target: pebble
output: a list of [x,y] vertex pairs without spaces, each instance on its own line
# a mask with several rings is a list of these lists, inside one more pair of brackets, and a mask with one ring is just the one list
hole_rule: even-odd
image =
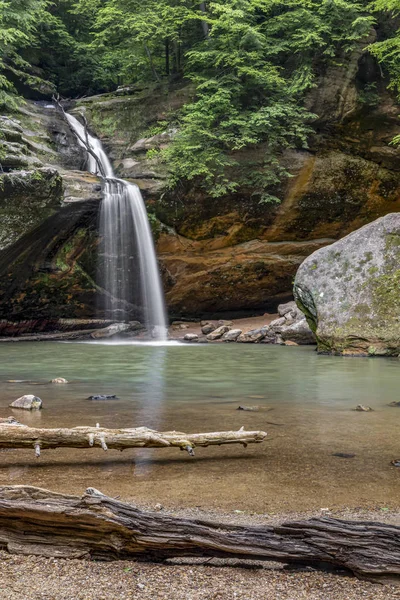
[[0,600],[200,600],[231,600],[235,598],[242,600],[364,600],[392,600],[400,598],[400,587],[390,584],[382,585],[359,580],[347,575],[292,568],[288,571],[275,563],[248,563],[248,568],[239,568],[245,564],[237,559],[230,562],[237,568],[226,567],[221,559],[181,559],[167,565],[129,561],[102,562],[73,559],[48,559],[43,557],[12,555],[0,550],[0,560],[2,575],[0,582]]

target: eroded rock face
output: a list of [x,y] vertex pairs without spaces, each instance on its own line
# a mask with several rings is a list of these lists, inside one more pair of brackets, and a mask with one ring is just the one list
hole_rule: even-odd
[[294,292],[297,303],[307,316],[308,321],[316,335],[319,351],[337,354],[397,356],[400,354],[400,287],[400,213],[392,213],[365,226],[328,247],[318,250],[305,260],[297,272],[294,285]]
[[[154,233],[169,313],[174,318],[182,316],[217,320],[220,312],[237,316],[242,312],[274,310],[279,303],[290,299],[295,272],[307,256],[381,216],[400,209],[400,154],[389,142],[400,133],[399,107],[384,87],[378,67],[363,50],[373,38],[362,41],[335,66],[328,68],[307,100],[307,107],[318,116],[309,150],[292,150],[284,154],[283,161],[293,176],[273,192],[281,199],[281,204],[261,204],[251,189],[216,200],[191,183],[172,193],[165,190],[165,167],[157,159],[157,152],[169,144],[175,132],[167,130],[152,136],[150,131],[191,98],[194,89],[185,84],[149,87],[133,86],[123,92],[79,100],[75,109],[85,112],[91,130],[101,138],[118,175],[139,185],[145,199]],[[9,193],[0,234],[0,244],[8,246],[6,254],[0,251],[0,317],[17,322],[24,319],[92,318],[96,313],[96,257],[98,245],[97,212],[101,191],[98,179],[77,169],[84,168],[84,158],[70,131],[55,113],[28,103],[29,110],[12,123],[5,119],[0,122],[9,155],[16,157],[18,164],[8,160],[6,176],[17,180],[23,169],[32,173],[56,168],[63,189],[54,196],[47,194],[44,181],[37,194],[23,196],[20,204],[11,206]],[[261,168],[266,149],[259,147],[242,150],[237,157],[242,168],[259,163]],[[19,229],[20,205],[30,218]],[[131,306],[130,319],[140,319],[138,307]],[[371,82],[377,87],[372,101],[367,93]],[[276,340],[276,333],[270,331],[262,340]],[[293,325],[296,319],[291,316],[286,325]]]

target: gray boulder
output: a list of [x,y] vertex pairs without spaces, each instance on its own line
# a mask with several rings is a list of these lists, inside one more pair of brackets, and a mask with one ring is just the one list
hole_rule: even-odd
[[287,326],[287,321],[285,317],[280,317],[280,318],[274,320],[269,324],[268,329],[268,330],[272,332],[279,333],[286,324]]
[[304,345],[315,344],[315,337],[307,322],[305,316],[302,320],[297,321],[292,324],[282,328],[280,335],[281,339],[285,342],[294,342],[299,345]]
[[207,335],[211,333],[217,329],[216,325],[212,323],[204,323],[206,324],[202,325],[201,330],[204,335]]
[[199,338],[200,337],[196,334],[192,333],[188,333],[184,336],[183,340],[187,342],[198,342]]
[[297,309],[297,306],[295,301],[290,301],[290,302],[283,304],[279,305],[278,308],[278,313],[280,317],[284,317],[286,314],[291,312],[292,311]]
[[316,251],[303,262],[298,271],[295,279],[294,290],[296,301],[306,315],[309,323],[316,335],[319,351],[347,355],[373,355],[398,356],[400,352],[400,295],[399,291],[400,275],[400,213],[392,213],[385,216],[363,227],[329,246]]
[[38,410],[42,408],[42,401],[40,398],[33,395],[25,395],[12,402],[9,406],[13,408],[28,410]]
[[251,330],[247,332],[240,334],[238,338],[237,337],[237,342],[242,343],[255,343],[259,342],[265,338],[268,330],[268,326],[264,326],[264,327],[256,329]]
[[224,334],[230,330],[230,326],[225,326],[225,325],[219,327],[213,331],[208,335],[207,334],[207,339],[211,341],[216,340],[222,337],[223,335]]
[[233,329],[223,334],[222,339],[226,342],[236,342],[238,337],[242,334],[242,330],[238,329]]

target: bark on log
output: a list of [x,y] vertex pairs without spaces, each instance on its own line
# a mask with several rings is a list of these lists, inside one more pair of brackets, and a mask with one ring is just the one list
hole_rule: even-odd
[[194,455],[194,448],[198,446],[205,447],[210,445],[241,444],[246,447],[250,443],[261,443],[267,435],[264,431],[246,431],[242,428],[238,431],[217,432],[190,434],[175,431],[159,432],[143,427],[128,429],[112,429],[82,426],[69,429],[65,428],[49,429],[29,427],[14,421],[10,416],[8,421],[0,422],[0,448],[34,448],[37,456],[40,456],[40,450],[59,447],[84,448],[99,446],[104,450],[111,449],[123,450],[127,448],[146,447],[177,447]]
[[345,521],[329,518],[317,518],[304,521],[287,522],[277,526],[248,527],[197,520],[177,518],[169,515],[144,511],[133,506],[110,498],[90,487],[82,497],[68,496],[29,486],[9,486],[0,488],[0,546],[11,553],[40,555],[51,557],[86,558],[107,560],[141,558],[156,560],[177,557],[216,557],[261,560],[318,565],[325,563],[348,569],[358,576],[384,580],[396,578],[400,575],[400,527],[381,523]]

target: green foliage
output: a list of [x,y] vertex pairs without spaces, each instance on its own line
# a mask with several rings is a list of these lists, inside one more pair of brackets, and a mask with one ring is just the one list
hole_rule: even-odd
[[[329,64],[339,64],[357,42],[368,34],[377,14],[385,13],[393,17],[399,13],[400,0],[377,0],[369,7],[354,0],[211,0],[203,4],[196,0],[28,0],[0,0],[0,103],[15,106],[15,88],[48,96],[55,89],[67,96],[78,96],[113,90],[118,86],[185,80],[192,82],[195,97],[181,111],[156,124],[147,135],[153,135],[172,128],[177,130],[172,143],[164,151],[150,151],[148,156],[165,162],[170,173],[169,184],[171,189],[183,180],[203,187],[214,197],[250,190],[261,202],[275,201],[278,184],[289,174],[279,161],[283,151],[290,148],[306,147],[314,116],[304,108],[306,95]],[[390,75],[392,88],[400,92],[400,34],[389,27],[390,33],[370,48]],[[360,102],[373,105],[376,100],[375,90],[367,83],[360,93]],[[242,151],[256,149],[257,160],[243,168]],[[114,123],[107,124],[108,134],[113,134]]]
[[[400,29],[396,27],[389,27],[389,35],[388,39],[381,40],[376,42],[369,47],[370,52],[374,55],[381,64],[390,78],[390,82],[389,87],[395,91],[399,96],[400,92]],[[383,14],[393,23],[398,22],[398,17],[400,13],[400,0],[375,0],[370,6],[378,15]]]
[[[197,181],[216,197],[250,186],[263,202],[277,200],[270,190],[288,173],[279,163],[278,157],[284,149],[295,147],[307,147],[307,138],[310,132],[309,122],[314,116],[303,108],[303,96],[315,83],[315,76],[321,66],[352,48],[355,41],[367,33],[372,21],[371,17],[362,16],[360,4],[340,0],[318,1],[300,0],[222,0],[209,3],[207,19],[211,34],[186,53],[187,75],[196,85],[196,100],[185,107],[180,122],[179,132],[173,143],[164,153],[171,172],[170,183],[172,187],[183,179]],[[265,164],[245,173],[239,172],[237,157],[242,149],[262,145]]]
[[0,0],[0,107],[11,109],[17,108],[18,102],[13,81],[17,79],[32,87],[40,87],[42,79],[30,71],[30,65],[23,57],[20,52],[31,44],[34,38],[35,26],[47,4],[47,0]]

